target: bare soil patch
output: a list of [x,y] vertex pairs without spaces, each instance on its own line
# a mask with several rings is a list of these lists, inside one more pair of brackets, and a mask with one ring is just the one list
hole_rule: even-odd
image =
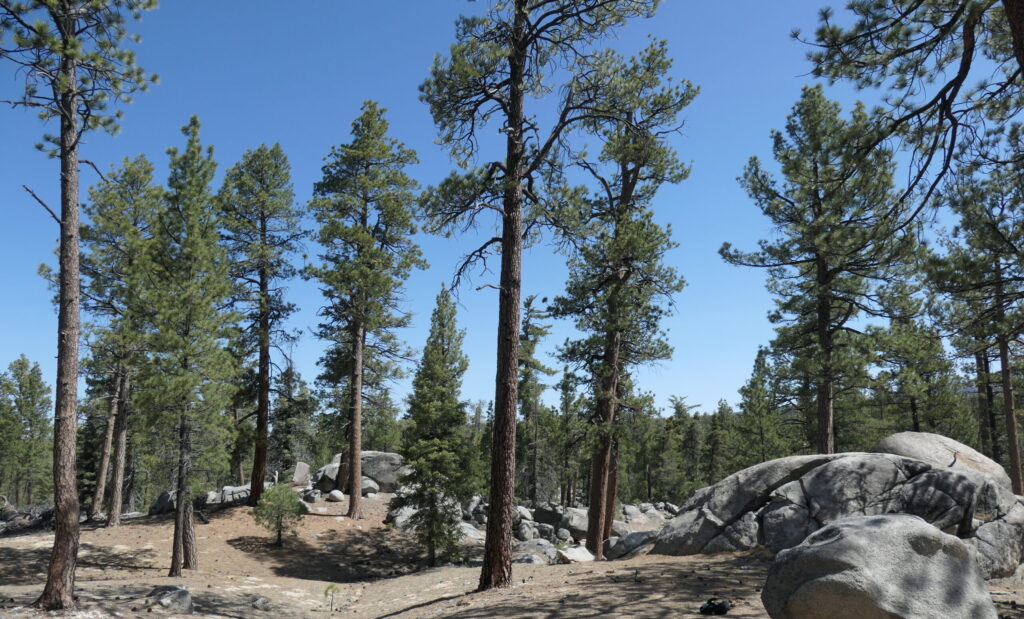
[[[423,554],[410,536],[383,526],[389,495],[363,501],[366,518],[356,521],[343,517],[347,503],[319,503],[304,520],[297,537],[287,539],[283,548],[274,547],[267,532],[254,524],[248,507],[229,508],[211,515],[208,524],[197,523],[200,569],[179,578],[167,578],[173,524],[169,516],[139,518],[112,530],[83,524],[77,578],[81,610],[65,616],[96,617],[172,616],[141,606],[141,600],[155,585],[184,585],[193,595],[196,617],[462,617],[700,617],[697,610],[708,597],[728,598],[733,604],[730,617],[767,617],[758,597],[771,558],[758,552],[695,557],[646,556],[630,560],[554,566],[514,565],[514,586],[508,589],[475,593],[479,567],[450,566],[426,569],[423,565]],[[48,615],[25,608],[41,592],[53,537],[50,532],[0,538],[0,617],[35,617]],[[991,587],[1000,615],[1024,619],[1024,597],[1021,586]],[[271,611],[256,611],[251,603],[260,596],[270,599]],[[337,585],[332,613],[323,591],[331,584]],[[470,549],[470,557],[479,556],[479,548]]]

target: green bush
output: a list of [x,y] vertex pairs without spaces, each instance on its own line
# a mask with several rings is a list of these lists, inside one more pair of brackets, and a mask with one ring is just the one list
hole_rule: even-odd
[[253,510],[253,516],[257,524],[263,526],[276,536],[275,545],[282,546],[283,533],[298,534],[294,527],[298,525],[306,511],[298,495],[288,486],[280,484],[274,486],[262,494],[258,504]]

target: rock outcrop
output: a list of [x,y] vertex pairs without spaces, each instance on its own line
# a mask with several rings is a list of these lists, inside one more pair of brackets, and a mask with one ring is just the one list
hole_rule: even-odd
[[818,530],[798,545],[778,553],[769,573],[761,595],[766,610],[773,619],[855,619],[893,617],[919,618],[944,617],[970,619],[996,619],[997,615],[982,575],[972,558],[968,546],[954,536],[943,533],[919,517],[902,514],[858,516],[840,519]]
[[[809,535],[831,523],[850,516],[870,516],[894,513],[916,515],[934,527],[961,538],[977,551],[977,561],[986,579],[1011,575],[1024,558],[1024,507],[996,476],[973,468],[937,467],[923,460],[885,453],[848,453],[827,455],[793,456],[762,463],[741,471],[697,492],[679,511],[679,515],[664,526],[655,541],[654,553],[680,555],[746,550],[762,544],[775,553],[798,545]],[[942,445],[959,444],[944,438]],[[963,446],[962,454],[971,448]]]

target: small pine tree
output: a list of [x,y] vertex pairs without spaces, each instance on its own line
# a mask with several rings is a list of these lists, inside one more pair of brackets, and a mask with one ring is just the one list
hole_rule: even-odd
[[413,380],[413,392],[409,401],[409,418],[411,425],[405,437],[407,462],[412,471],[401,479],[408,491],[396,498],[394,507],[412,506],[418,510],[411,520],[419,541],[427,547],[429,565],[435,565],[438,549],[451,558],[457,553],[459,537],[459,503],[467,499],[474,489],[471,482],[471,451],[462,429],[466,422],[465,406],[459,399],[462,378],[468,364],[461,347],[464,334],[456,326],[456,308],[450,293],[442,286],[431,320],[431,327],[421,362]]
[[282,546],[284,533],[297,534],[295,527],[301,522],[305,510],[297,493],[287,486],[279,483],[263,493],[257,505],[252,511],[253,517],[258,525],[262,526],[276,536],[275,545]]

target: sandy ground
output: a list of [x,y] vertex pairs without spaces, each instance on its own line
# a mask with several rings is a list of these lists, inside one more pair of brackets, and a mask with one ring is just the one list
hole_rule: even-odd
[[[182,578],[166,578],[173,524],[169,516],[140,518],[112,530],[83,525],[76,584],[82,610],[66,616],[87,617],[171,616],[142,606],[141,599],[156,585],[183,584],[193,595],[196,617],[465,617],[701,617],[697,611],[706,598],[717,597],[732,601],[731,617],[767,617],[758,596],[771,559],[757,552],[701,557],[648,556],[624,561],[552,566],[514,565],[514,587],[476,594],[479,567],[422,568],[422,555],[409,536],[383,527],[387,496],[364,500],[366,518],[356,521],[343,517],[347,503],[320,503],[304,521],[297,536],[287,540],[283,548],[274,548],[266,531],[254,524],[248,507],[231,508],[211,515],[209,524],[196,523],[200,546],[199,569]],[[37,533],[0,539],[0,617],[34,617],[47,615],[24,608],[41,592],[53,534]],[[1001,616],[1024,618],[1024,587],[991,587]],[[270,600],[270,611],[255,610],[251,602],[261,596]],[[324,591],[333,583],[337,586],[333,613]]]

